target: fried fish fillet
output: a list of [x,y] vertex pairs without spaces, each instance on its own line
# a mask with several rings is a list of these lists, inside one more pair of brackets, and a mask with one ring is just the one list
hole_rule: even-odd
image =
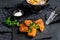
[[25,20],[24,22],[26,26],[29,26],[32,22],[32,20]]
[[44,30],[44,23],[42,19],[39,19],[34,22],[38,25],[39,25],[40,31],[43,32]]
[[36,31],[37,31],[33,26],[32,28],[32,32],[28,32],[28,36],[33,37],[37,36],[36,35]]
[[19,31],[22,32],[28,32],[28,28],[23,22],[21,25],[20,23]]

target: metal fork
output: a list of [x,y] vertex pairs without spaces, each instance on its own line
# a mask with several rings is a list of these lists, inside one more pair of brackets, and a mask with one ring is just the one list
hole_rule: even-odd
[[45,24],[47,25],[50,24],[59,13],[60,10],[58,10],[55,8],[51,13]]

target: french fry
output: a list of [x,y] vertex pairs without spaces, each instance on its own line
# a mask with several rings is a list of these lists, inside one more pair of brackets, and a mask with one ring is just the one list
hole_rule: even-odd
[[33,5],[37,4],[41,1],[39,0],[27,0],[27,2]]

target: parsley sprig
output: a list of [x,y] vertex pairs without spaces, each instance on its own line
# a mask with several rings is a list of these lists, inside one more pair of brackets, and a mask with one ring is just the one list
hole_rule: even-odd
[[19,22],[15,19],[14,21],[9,20],[12,18],[10,17],[9,17],[3,22],[9,26],[19,26]]
[[34,29],[39,29],[39,25],[38,25],[33,22],[29,25],[29,32],[32,32],[32,27],[36,28]]

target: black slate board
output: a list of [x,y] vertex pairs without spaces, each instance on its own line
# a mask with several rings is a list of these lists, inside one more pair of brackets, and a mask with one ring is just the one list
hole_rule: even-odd
[[0,9],[0,32],[12,32],[12,28],[10,28],[7,26],[3,24],[3,23],[8,16],[10,15],[8,11],[4,9]]
[[[27,38],[25,34],[18,33],[18,31],[17,31],[17,27],[15,27],[13,28],[13,39],[12,40],[35,40],[35,39],[40,39],[40,38],[49,37],[52,36],[54,38],[49,40],[60,40],[59,38],[60,36],[59,36],[59,32],[60,32],[59,29],[60,27],[59,27],[60,25],[59,25],[60,23],[51,24],[51,25],[46,26],[46,30],[45,29],[43,33],[41,33],[39,31],[37,31],[38,33],[37,34],[40,34],[35,37],[35,38],[32,38],[33,39]],[[5,8],[5,7],[8,7],[9,8],[10,7],[10,8],[15,8],[15,6],[17,6],[18,3],[20,5],[20,3],[24,3],[20,1],[24,1],[24,0],[16,0],[14,1],[14,4],[12,0],[10,0],[10,1],[8,0],[8,1],[4,1],[4,0],[1,1],[0,2],[1,5],[0,5],[0,8]],[[39,18],[39,16],[38,16],[39,14],[38,15],[36,14],[31,15],[32,17],[31,17],[27,14],[29,17],[26,16],[25,17],[23,17],[23,19],[20,20],[18,20],[19,22],[23,22],[25,19],[32,19],[33,20],[35,19],[35,20]],[[60,0],[49,0],[50,4],[52,7],[59,6],[60,7],[59,3],[60,4]],[[3,22],[3,20],[5,20],[6,17],[11,13],[7,13],[7,15],[5,14],[6,13],[6,10],[5,9],[0,9],[0,12],[3,11],[2,13],[0,13],[1,14],[5,16],[6,15],[6,17],[3,18],[3,19],[2,18],[0,20],[2,20],[2,21],[0,21],[0,24],[1,24],[1,22]],[[2,27],[0,31],[4,31],[7,32],[7,31],[12,31],[11,28],[6,27],[3,24],[2,25],[0,25],[0,27]],[[43,17],[42,16],[40,18],[43,18],[44,22],[47,21],[45,20],[45,17],[44,18],[45,14],[43,15]],[[4,37],[3,36],[0,37],[1,38],[1,40],[4,40]],[[38,18],[35,17],[34,18],[32,18],[33,17],[33,15],[35,16],[36,15]],[[5,39],[6,40],[10,38]],[[8,3],[8,1],[10,2]],[[40,15],[42,15],[42,13]],[[0,17],[2,17],[1,15]],[[1,37],[3,37],[2,39]],[[45,39],[48,40],[48,39]],[[53,1],[55,1],[53,2]],[[21,20],[23,20],[21,21]],[[56,29],[58,29],[56,30]],[[46,31],[47,30],[47,32]],[[49,32],[47,33],[47,32]],[[7,33],[6,34],[7,35]],[[56,34],[58,34],[56,35]],[[11,38],[10,39],[11,40]],[[45,11],[46,12],[46,11]],[[26,17],[27,17],[27,18]],[[1,33],[0,34],[1,34]],[[5,35],[5,34],[4,34]],[[57,38],[58,38],[58,39]]]
[[[30,38],[26,36],[26,34],[25,33],[21,33],[18,31],[18,28],[16,27],[13,28],[13,37],[14,39],[13,40],[36,40],[37,39],[37,40],[42,38],[51,37],[53,38],[53,35],[56,29],[56,26],[57,26],[56,24],[53,24],[55,26],[49,25],[47,26],[47,25],[45,25],[45,29],[44,32],[41,33],[41,32],[37,31],[37,34],[35,38]],[[42,10],[38,12],[37,12],[37,14],[36,13],[31,15],[29,14],[28,15],[27,14],[24,17],[21,17],[21,19],[19,19],[19,22],[24,22],[25,19],[30,19],[34,21],[35,20],[39,19],[39,18],[42,18],[45,23],[46,19],[45,19],[45,14],[47,14],[48,12],[47,10],[44,9],[44,11]],[[28,13],[30,13],[29,11]],[[46,40],[48,40],[47,38]],[[50,10],[49,11],[51,12]],[[60,24],[60,23],[58,25]],[[42,12],[41,12],[42,11]],[[28,16],[29,15],[29,16]],[[27,17],[26,17],[27,16]]]
[[[44,39],[47,40],[57,40],[56,36],[57,37],[60,37],[56,35],[59,35],[59,33],[57,33],[60,27],[59,28],[60,23],[56,23],[58,24],[55,24],[51,25],[53,24],[46,26],[46,27],[44,31],[45,32],[40,33],[38,30],[37,33],[36,37],[32,38],[27,37],[25,33],[19,33],[17,27],[14,27],[13,30],[13,40],[38,40],[42,38],[53,37],[50,39]],[[53,27],[53,25],[54,25],[54,26]],[[57,31],[57,29],[58,29],[58,30]]]
[[0,40],[12,40],[12,34],[10,33],[0,33]]

